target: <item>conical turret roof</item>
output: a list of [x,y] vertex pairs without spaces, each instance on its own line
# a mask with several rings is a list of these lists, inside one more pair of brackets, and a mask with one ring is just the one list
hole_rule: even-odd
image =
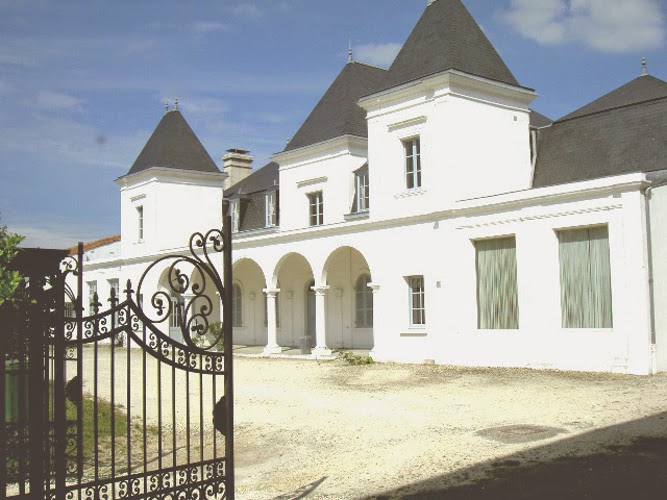
[[172,110],[165,113],[141,152],[130,169],[127,176],[153,167],[172,168],[172,169],[219,173],[220,171],[213,160],[203,146],[182,115],[179,110]]
[[377,91],[380,83],[385,76],[386,70],[357,62],[349,62],[343,69],[325,93],[321,99],[286,147],[285,152],[314,144],[345,135],[353,135],[367,138],[368,132],[365,111],[357,105],[359,98]]
[[436,0],[429,4],[391,66],[381,88],[386,89],[452,69],[515,86],[520,85],[472,16],[460,0]]

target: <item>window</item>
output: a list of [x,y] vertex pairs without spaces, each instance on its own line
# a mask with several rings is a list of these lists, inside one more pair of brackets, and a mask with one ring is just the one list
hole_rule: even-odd
[[515,237],[506,237],[479,241],[475,242],[476,256],[477,288],[478,323],[478,329],[518,329],[519,325],[516,244]]
[[75,308],[73,303],[71,302],[65,302],[64,312],[65,318],[74,318],[75,316]]
[[137,215],[137,240],[140,242],[144,240],[144,208],[145,207],[141,206],[136,207]]
[[310,226],[314,226],[323,225],[323,193],[320,191],[308,195],[309,201]]
[[[279,301],[279,297],[280,293],[278,292],[276,293],[275,302],[276,326],[277,328],[280,327]],[[263,293],[264,299],[264,326],[268,326],[268,296],[266,292]]]
[[558,231],[560,266],[562,327],[567,328],[609,328],[613,326],[612,311],[611,278],[608,231],[607,226]]
[[369,328],[373,326],[373,295],[372,290],[367,286],[371,281],[371,276],[367,274],[361,274],[358,278],[355,285],[355,326],[359,328]]
[[276,192],[270,192],[265,195],[265,227],[273,227],[277,225],[276,195]]
[[178,295],[171,295],[171,304],[172,306],[170,318],[170,328],[179,328],[181,327],[183,307],[184,305],[182,297]]
[[232,232],[239,232],[240,215],[239,200],[234,200],[230,202],[230,205]]
[[[118,302],[120,293],[119,286],[119,280],[117,279],[112,279],[108,280],[108,282],[110,290],[110,295],[110,297],[113,292],[113,296]],[[112,292],[111,291],[112,289],[114,291]]]
[[98,308],[95,303],[99,301],[97,294],[97,281],[91,281],[87,282],[88,288],[88,297],[89,311],[93,314],[94,309]]
[[361,212],[369,210],[370,206],[369,191],[369,175],[368,170],[355,173],[355,212]]
[[410,326],[423,326],[426,324],[425,317],[425,303],[424,280],[423,276],[411,276],[407,278],[409,286],[410,318]]
[[235,327],[243,327],[242,302],[242,287],[237,283],[233,283],[232,306],[232,325]]
[[[113,305],[110,301],[109,303],[112,307],[116,305],[121,301],[119,296],[120,292],[119,287],[119,279],[109,279],[108,282],[110,290],[110,300],[113,295],[114,300]],[[115,312],[113,316],[113,321],[116,326],[119,321],[119,313]]]
[[406,185],[407,189],[411,189],[421,187],[422,182],[421,175],[420,144],[420,138],[414,138],[414,139],[403,142],[405,153],[405,169]]

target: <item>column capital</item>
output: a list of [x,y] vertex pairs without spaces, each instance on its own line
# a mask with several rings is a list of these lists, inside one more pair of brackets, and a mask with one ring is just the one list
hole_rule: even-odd
[[371,288],[373,294],[378,293],[381,286],[381,285],[374,283],[369,283],[366,285],[370,288]]
[[276,296],[280,291],[281,290],[276,288],[272,289],[270,288],[267,288],[263,289],[263,292],[266,293],[268,298],[275,298]]
[[330,286],[326,285],[322,286],[314,286],[310,288],[315,292],[316,295],[322,296],[326,295],[326,293],[330,288]]

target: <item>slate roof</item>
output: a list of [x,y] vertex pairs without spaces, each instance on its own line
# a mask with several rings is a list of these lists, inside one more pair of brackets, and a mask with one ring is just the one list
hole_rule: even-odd
[[325,93],[321,99],[286,147],[285,151],[297,149],[345,135],[368,137],[366,118],[366,113],[356,102],[363,96],[371,94],[378,90],[380,83],[384,78],[386,70],[357,62],[351,62],[346,65]]
[[474,19],[460,0],[436,0],[427,7],[391,66],[382,84],[382,90],[413,81],[451,69],[516,86],[520,85]]
[[228,199],[239,199],[239,231],[246,231],[263,228],[265,227],[265,209],[266,201],[265,192],[274,190],[278,192],[279,166],[276,162],[271,162],[263,167],[255,171],[247,177],[224,191],[224,197]]
[[255,171],[245,178],[224,191],[224,198],[234,198],[242,195],[246,195],[258,192],[265,192],[273,189],[277,189],[277,184],[279,180],[279,165],[275,162],[271,162]]
[[141,152],[126,175],[134,174],[152,167],[157,167],[206,172],[221,172],[181,114],[179,110],[172,110],[165,113]]
[[534,180],[534,188],[638,172],[651,172],[667,168],[667,83],[652,77],[642,76],[559,120],[549,127],[538,130],[537,159]]
[[540,128],[548,126],[552,124],[554,121],[544,115],[531,109],[530,111],[529,122],[530,127],[535,128]]
[[643,75],[573,112],[558,120],[563,121],[617,108],[651,100],[667,97],[667,82],[661,80],[649,75]]

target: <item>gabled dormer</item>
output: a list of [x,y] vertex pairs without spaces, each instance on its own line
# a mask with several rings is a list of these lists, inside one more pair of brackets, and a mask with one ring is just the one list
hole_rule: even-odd
[[446,209],[455,200],[529,188],[531,183],[530,130],[530,104],[536,97],[534,91],[520,85],[484,33],[460,0],[434,0],[429,4],[386,74],[379,91],[362,98],[359,103],[367,112],[369,139],[369,172],[373,182],[373,214],[383,219]]
[[126,259],[180,248],[194,231],[206,228],[221,226],[221,208],[223,181],[227,177],[218,168],[180,112],[176,109],[165,113],[127,174],[115,180],[121,189],[121,216],[122,254]]
[[272,158],[280,167],[280,184],[281,188],[280,207],[281,229],[298,229],[323,226],[346,221],[355,202],[357,172],[367,161],[368,148],[366,114],[357,104],[360,97],[377,90],[386,75],[386,70],[350,60],[345,66],[283,151]]

